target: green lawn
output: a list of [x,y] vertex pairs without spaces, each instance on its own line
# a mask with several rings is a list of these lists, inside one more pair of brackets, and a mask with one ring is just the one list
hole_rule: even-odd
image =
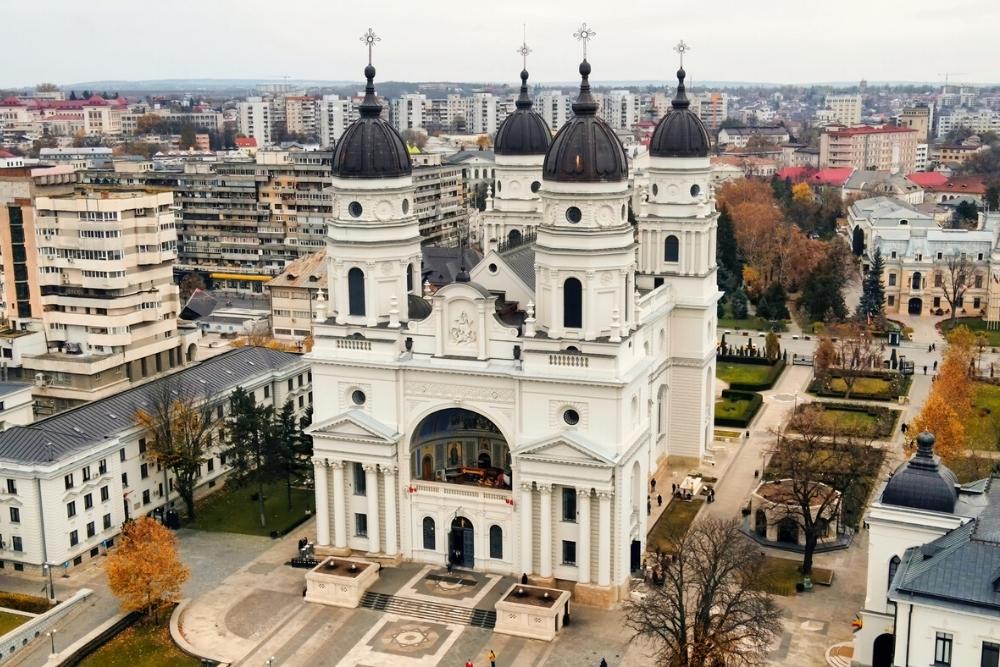
[[251,499],[257,487],[233,488],[227,487],[210,495],[199,503],[196,510],[196,520],[187,526],[193,529],[267,536],[273,531],[283,534],[302,521],[307,509],[313,511],[314,495],[312,489],[292,488],[292,509],[288,508],[286,487],[283,481],[264,485],[266,527],[260,527],[258,502]]
[[878,420],[873,416],[864,412],[833,409],[828,408],[823,410],[822,419],[823,423],[832,429],[840,431],[862,432],[863,433],[872,432],[878,427]]
[[724,398],[715,403],[715,418],[740,419],[745,417],[750,407],[751,401],[748,399],[740,399]]
[[31,617],[23,615],[0,611],[0,636],[5,634],[25,623],[31,619]]
[[658,549],[664,553],[669,553],[671,549],[671,542],[683,536],[687,531],[704,502],[701,498],[697,498],[691,501],[685,501],[677,499],[671,499],[667,507],[663,512],[650,532],[647,539],[647,550],[652,551]]
[[985,450],[991,450],[1000,449],[1000,386],[983,383],[974,383],[973,408],[970,416],[965,425],[967,439],[972,449]]
[[185,654],[176,647],[170,637],[166,622],[161,625],[139,623],[124,630],[79,663],[80,667],[196,667],[202,664],[201,661]]
[[[758,581],[759,589],[775,595],[791,596],[796,594],[795,585],[802,580],[801,568],[801,561],[769,556],[765,558],[760,580]],[[826,585],[832,584],[833,572],[822,568],[813,567],[812,578],[814,583],[820,582]]]
[[943,321],[940,326],[943,334],[947,335],[953,328],[963,325],[967,327],[973,334],[977,334],[981,333],[985,334],[988,340],[988,345],[995,347],[1000,347],[1000,330],[995,329],[991,330],[987,329],[987,322],[981,318],[957,318],[954,320]]
[[[859,377],[855,379],[852,389],[852,394],[888,394],[891,390],[891,383],[885,379],[868,377]],[[832,390],[836,392],[846,392],[847,388],[845,381],[841,378],[832,378],[829,385]]]
[[767,382],[771,370],[771,366],[760,364],[743,364],[731,362],[723,362],[717,364],[716,374],[718,378],[730,384],[736,383],[743,384],[762,384]]
[[[749,330],[772,331],[772,326],[771,321],[757,317],[743,319],[727,318],[719,318],[718,323],[718,329],[723,330]],[[785,326],[784,321],[778,321],[778,331],[784,330]]]

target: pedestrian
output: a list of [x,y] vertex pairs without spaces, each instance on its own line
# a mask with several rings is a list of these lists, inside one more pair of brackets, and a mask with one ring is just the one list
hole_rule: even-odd
[[651,515],[651,499],[649,496],[647,499],[647,515]]
[[487,655],[487,659],[490,663],[490,667],[496,667],[496,656],[495,652],[491,649]]
[[677,487],[676,483],[673,483],[672,486],[672,494],[676,494]]
[[453,565],[451,557],[448,557],[446,565],[447,571],[450,575],[451,574],[453,569]]
[[661,507],[662,505],[662,495],[659,495],[658,493],[657,498],[658,507]]
[[528,583],[528,576],[526,573],[522,573],[521,582],[522,585],[527,585]]
[[608,667],[608,664],[605,658],[602,657],[602,658],[599,664],[599,667]]
[[928,347],[928,352],[931,352],[932,350],[932,345],[929,344]]
[[656,482],[655,478],[650,480],[651,488],[654,492],[656,488]]
[[474,664],[470,657],[465,664],[465,667],[474,667]]
[[926,365],[924,365],[923,368],[924,375],[928,374],[927,373],[928,366]]
[[[933,371],[936,372],[938,367],[938,361],[935,360],[933,363]],[[991,372],[992,370],[992,363],[991,365]]]

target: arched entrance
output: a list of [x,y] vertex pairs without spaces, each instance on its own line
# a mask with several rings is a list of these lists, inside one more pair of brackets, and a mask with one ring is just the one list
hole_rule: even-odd
[[452,522],[449,538],[449,558],[451,563],[457,567],[474,568],[474,530],[472,522],[464,517],[456,516]]
[[508,245],[512,247],[520,244],[522,240],[522,235],[520,231],[516,229],[512,229],[508,234]]
[[777,541],[781,543],[792,544],[798,544],[798,526],[795,520],[786,518],[779,522],[777,526]]
[[908,300],[908,313],[911,315],[920,315],[922,312],[922,299],[915,297]]
[[463,408],[447,408],[426,416],[417,426],[411,440],[411,474],[414,479],[486,487],[496,489],[511,489],[511,460],[509,447],[503,435],[494,423],[482,415]]
[[755,522],[754,529],[757,536],[766,539],[767,529],[767,518],[766,514],[762,509],[758,509],[755,514]]
[[873,644],[872,667],[891,667],[893,657],[894,641],[893,635],[885,633],[876,637]]
[[860,225],[854,228],[852,239],[852,250],[855,255],[860,256],[864,250],[864,233]]

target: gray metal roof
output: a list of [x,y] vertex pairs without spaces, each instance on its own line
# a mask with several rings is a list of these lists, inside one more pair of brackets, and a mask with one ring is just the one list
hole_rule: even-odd
[[535,249],[534,244],[524,244],[500,254],[504,261],[523,283],[531,289],[535,290]]
[[0,382],[0,398],[31,388],[31,385],[26,383]]
[[226,392],[270,371],[285,369],[302,361],[301,355],[258,347],[245,347],[231,351],[116,395],[92,402],[25,426],[14,427],[0,433],[0,460],[22,464],[50,463],[73,456],[83,450],[111,439],[121,432],[134,427],[136,412],[140,409],[151,409],[156,399],[166,390],[185,396],[210,396]]

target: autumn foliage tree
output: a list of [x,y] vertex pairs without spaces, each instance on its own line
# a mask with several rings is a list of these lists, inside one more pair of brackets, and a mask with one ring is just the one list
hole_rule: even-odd
[[117,545],[109,554],[104,566],[110,589],[119,599],[124,610],[130,612],[138,612],[156,617],[160,611],[180,601],[181,588],[190,575],[189,569],[182,563],[177,550],[177,539],[171,531],[149,516],[125,523]]
[[946,461],[964,456],[968,449],[965,425],[972,415],[973,386],[969,371],[975,355],[976,337],[966,326],[959,326],[948,335],[948,345],[930,394],[919,415],[912,425],[912,434],[927,431],[935,435],[935,452]]

